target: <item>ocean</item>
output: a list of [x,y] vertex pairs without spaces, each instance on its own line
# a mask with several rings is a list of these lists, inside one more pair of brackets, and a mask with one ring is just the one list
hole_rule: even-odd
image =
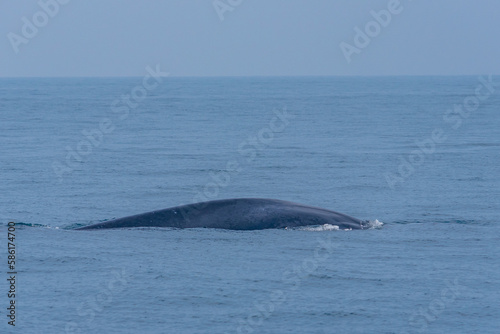
[[[1,270],[0,333],[499,333],[500,324],[499,211],[500,187],[500,78],[488,76],[425,77],[255,77],[187,78],[153,76],[150,67],[142,78],[0,78],[1,195],[0,226]],[[117,230],[77,231],[73,228],[139,213],[207,200],[246,197],[281,199],[334,210],[372,222],[370,229],[345,231],[329,225],[275,230],[241,231],[203,229],[138,228]]]

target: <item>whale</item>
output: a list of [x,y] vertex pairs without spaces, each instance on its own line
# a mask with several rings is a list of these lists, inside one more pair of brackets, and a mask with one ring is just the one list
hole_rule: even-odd
[[323,225],[327,224],[336,226],[340,229],[364,229],[368,227],[368,222],[337,212],[325,209],[282,200],[254,198],[237,198],[210,201],[191,204],[168,208],[125,217],[77,228],[77,230],[89,230],[146,227],[195,228],[213,228],[218,229],[243,230],[281,229],[313,225]]

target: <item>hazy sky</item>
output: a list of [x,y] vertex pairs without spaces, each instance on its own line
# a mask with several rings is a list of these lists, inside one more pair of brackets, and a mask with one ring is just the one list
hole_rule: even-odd
[[70,0],[0,0],[0,76],[143,76],[145,66],[160,64],[162,69],[174,76],[277,75],[410,75],[500,74],[500,0],[494,0],[358,0]]

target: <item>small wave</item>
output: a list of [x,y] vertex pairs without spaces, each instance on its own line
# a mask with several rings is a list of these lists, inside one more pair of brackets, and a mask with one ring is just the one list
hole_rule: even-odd
[[37,227],[50,227],[52,226],[42,224],[28,223],[16,222],[16,226],[20,226]]
[[[16,227],[35,227],[44,228],[57,229],[60,227],[54,227],[49,225],[33,223],[17,222],[15,222]],[[6,223],[5,225],[7,225]]]
[[62,227],[62,229],[67,230],[71,230],[76,229],[78,228],[87,226],[92,224],[93,223],[88,224],[78,223],[72,223],[74,224],[67,225]]
[[306,226],[297,228],[298,230],[311,231],[332,231],[341,229],[338,227],[340,226],[329,224],[323,224],[325,225],[313,226]]
[[[301,226],[299,227],[285,228],[287,229],[305,231],[315,231],[313,232],[320,231],[335,231],[340,230],[339,226],[330,224],[325,224],[323,225]],[[349,230],[351,229],[347,229],[345,230]]]
[[[286,228],[289,229],[305,231],[311,231],[315,232],[320,231],[336,231],[340,230],[349,231],[353,229],[351,228],[341,229],[339,226],[331,224],[325,224],[321,225],[305,226],[290,228]],[[363,229],[377,229],[381,228],[385,224],[376,219],[374,220],[365,221],[362,223]]]
[[430,223],[439,224],[456,224],[469,225],[473,224],[478,225],[486,223],[482,221],[469,220],[459,219],[423,219],[421,220],[399,220],[389,223],[392,224],[398,224],[402,225],[409,224],[432,224]]

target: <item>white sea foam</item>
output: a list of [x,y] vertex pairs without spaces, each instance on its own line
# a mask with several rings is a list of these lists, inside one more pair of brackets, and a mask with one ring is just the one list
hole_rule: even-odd
[[381,227],[385,224],[377,219],[374,220],[372,220],[368,221],[366,225],[368,229],[376,229],[383,228]]
[[[339,230],[350,231],[352,230],[352,228],[340,229],[340,227],[336,225],[330,224],[323,224],[325,225],[305,226],[293,228],[291,228],[296,230],[311,231],[335,231]],[[383,222],[378,221],[380,220],[374,219],[376,220],[364,221],[363,224],[363,229],[377,229],[382,228],[383,224]]]
[[325,225],[313,226],[298,227],[299,230],[312,231],[328,231],[339,230],[339,226],[330,224],[323,224]]

